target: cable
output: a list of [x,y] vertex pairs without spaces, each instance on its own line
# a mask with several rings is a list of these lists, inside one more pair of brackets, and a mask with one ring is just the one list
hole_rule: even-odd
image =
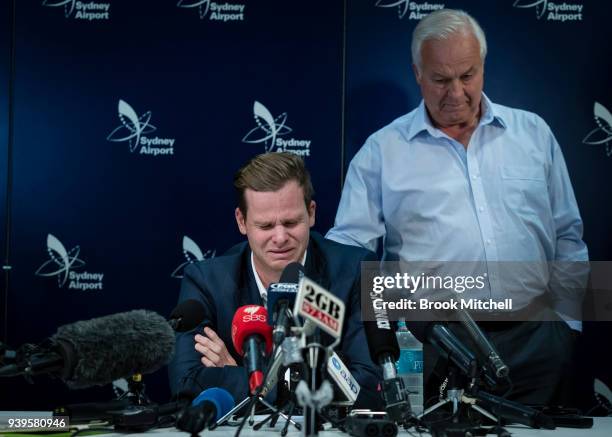
[[75,431],[69,436],[72,437],[76,437],[87,432],[101,432],[106,433],[115,432],[115,429],[111,427],[92,427],[88,428],[82,428]]

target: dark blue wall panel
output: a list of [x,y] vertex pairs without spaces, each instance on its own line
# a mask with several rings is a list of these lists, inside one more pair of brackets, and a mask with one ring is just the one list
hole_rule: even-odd
[[[222,22],[213,20],[213,7],[201,18],[199,8],[181,8],[176,1],[125,1],[93,2],[110,4],[108,19],[80,20],[80,1],[52,8],[38,1],[19,1],[16,13],[17,74],[15,88],[15,137],[12,246],[14,273],[9,299],[8,341],[12,345],[38,341],[54,332],[58,325],[135,308],[148,308],[167,315],[177,301],[179,283],[174,271],[186,261],[183,240],[194,242],[203,256],[220,253],[241,240],[234,221],[233,173],[246,161],[272,144],[248,142],[264,138],[266,125],[259,129],[253,109],[257,101],[284,127],[276,136],[277,145],[305,155],[317,192],[317,229],[324,233],[332,224],[341,186],[342,1],[304,3],[279,1],[233,3],[246,5],[241,20]],[[167,396],[164,371],[153,377],[159,397]],[[54,402],[71,398],[54,390]],[[198,250],[191,250],[188,259],[199,258]],[[37,404],[52,401],[42,395]],[[99,394],[75,393],[76,397]],[[87,273],[90,278],[74,279]]]

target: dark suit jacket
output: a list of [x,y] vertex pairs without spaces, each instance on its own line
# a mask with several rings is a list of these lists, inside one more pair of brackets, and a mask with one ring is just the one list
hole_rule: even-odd
[[[181,286],[179,302],[191,299],[199,300],[205,308],[206,316],[202,324],[193,331],[177,335],[175,355],[169,366],[170,384],[173,395],[183,391],[199,392],[209,387],[219,387],[228,390],[238,403],[249,393],[246,372],[242,366],[242,360],[233,347],[231,336],[231,322],[237,308],[245,304],[263,304],[251,269],[249,245],[245,242],[231,249],[225,255],[195,263],[186,268]],[[370,408],[379,408],[381,400],[376,388],[381,378],[380,369],[370,359],[360,312],[360,262],[376,260],[375,254],[364,249],[345,245],[325,239],[319,233],[311,232],[305,267],[306,275],[343,300],[347,304],[340,348],[342,356],[348,359],[347,366],[362,388],[356,406]],[[207,323],[221,338],[238,365],[219,368],[207,368],[200,362],[201,354],[194,349],[194,335],[201,332]],[[331,343],[331,337],[322,333],[322,342]]]

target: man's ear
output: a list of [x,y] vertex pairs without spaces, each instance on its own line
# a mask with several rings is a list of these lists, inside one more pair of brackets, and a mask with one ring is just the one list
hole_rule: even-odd
[[417,66],[415,65],[417,64],[412,64],[412,69],[415,76],[416,81],[419,86],[421,85],[421,75]]
[[245,218],[243,215],[241,210],[237,207],[235,210],[235,217],[237,224],[238,227],[241,234],[245,235],[247,234]]
[[316,204],[317,203],[313,200],[312,199],[308,208],[309,221],[309,225],[310,227],[314,226],[315,222]]

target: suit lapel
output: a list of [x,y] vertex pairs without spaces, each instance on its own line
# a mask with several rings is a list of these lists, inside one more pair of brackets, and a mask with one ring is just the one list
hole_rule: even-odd
[[315,238],[313,238],[313,233],[311,233],[309,242],[308,251],[304,267],[306,276],[308,277],[329,291],[330,288],[330,279],[327,270],[327,265],[324,257]]
[[242,263],[243,268],[241,270],[243,273],[239,288],[239,306],[252,304],[259,305],[263,305],[263,301],[259,292],[252,268],[251,261],[251,251],[247,250],[243,256]]

